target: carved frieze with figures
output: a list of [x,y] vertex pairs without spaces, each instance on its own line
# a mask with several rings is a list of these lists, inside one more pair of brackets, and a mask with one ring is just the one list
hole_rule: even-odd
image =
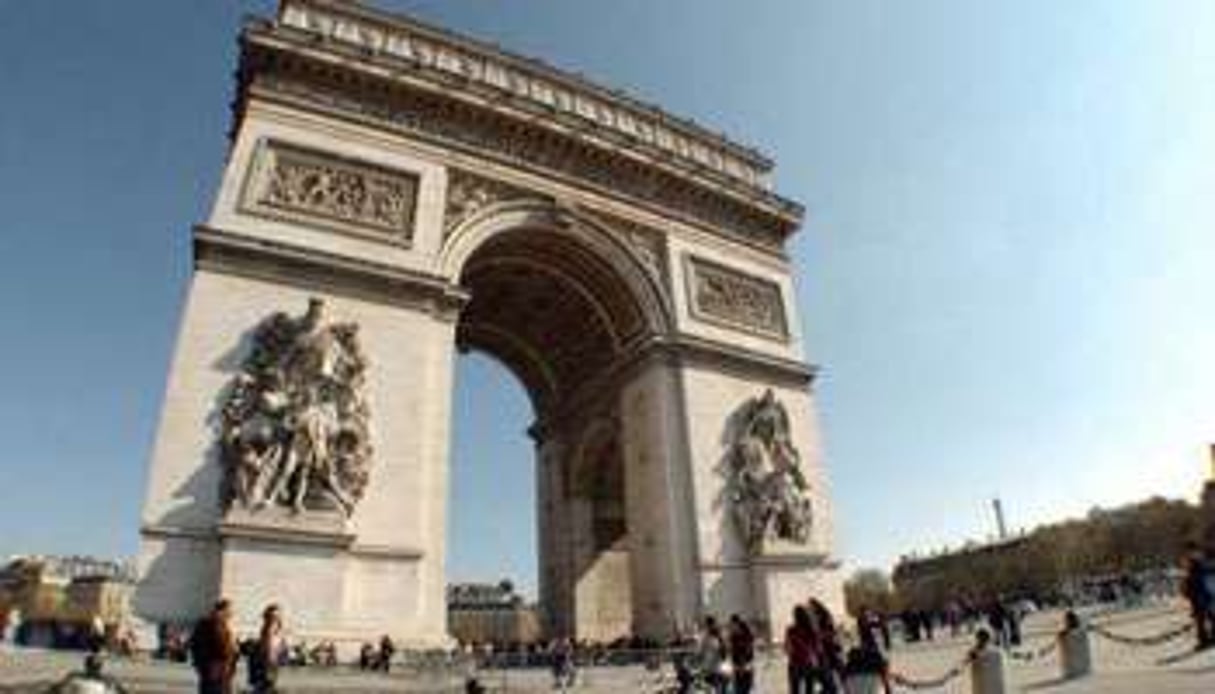
[[248,212],[362,235],[400,244],[408,244],[412,237],[418,182],[413,174],[326,154],[268,139],[259,146],[244,192],[242,206]]
[[706,321],[780,340],[788,339],[788,330],[781,288],[774,282],[757,277],[693,256],[686,256],[686,270],[689,302],[693,316]]

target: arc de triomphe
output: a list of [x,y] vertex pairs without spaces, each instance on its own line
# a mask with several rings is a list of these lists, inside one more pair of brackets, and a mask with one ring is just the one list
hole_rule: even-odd
[[263,604],[282,603],[298,637],[350,643],[386,633],[411,646],[438,645],[446,639],[444,563],[453,362],[456,349],[482,349],[509,367],[525,385],[534,406],[541,602],[548,633],[596,639],[631,633],[662,638],[691,627],[701,615],[738,613],[780,629],[794,604],[815,595],[838,608],[841,592],[811,388],[814,370],[805,363],[786,242],[800,224],[803,210],[770,190],[771,160],[689,122],[536,61],[359,4],[334,0],[283,0],[274,19],[250,20],[243,30],[229,156],[210,218],[194,228],[194,268],[169,376],[144,507],[137,612],[158,623],[194,619],[220,594],[234,600],[241,628],[250,628]]

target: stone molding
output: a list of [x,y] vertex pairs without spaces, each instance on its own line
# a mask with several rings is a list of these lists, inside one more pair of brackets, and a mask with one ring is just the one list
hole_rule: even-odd
[[262,541],[280,544],[287,544],[329,547],[346,550],[351,547],[355,539],[355,535],[351,533],[267,525],[251,525],[240,523],[225,523],[217,525],[216,532],[219,538],[224,541],[231,539]]
[[688,306],[692,317],[701,321],[787,343],[789,337],[783,295],[779,284],[691,254],[683,255]]
[[350,296],[365,300],[426,310],[445,320],[454,321],[469,297],[463,289],[439,277],[316,250],[231,233],[199,224],[194,230],[195,268]]
[[185,539],[203,541],[218,541],[218,536],[213,528],[204,527],[178,526],[146,523],[140,526],[139,534],[143,537],[161,539]]
[[[424,557],[425,553],[420,548],[389,545],[361,544],[354,540],[351,534],[314,532],[310,538],[308,532],[302,536],[298,533],[286,539],[287,543],[304,544],[315,544],[341,547],[345,553],[352,556],[373,559],[417,561]],[[173,526],[154,524],[144,524],[140,529],[140,535],[145,538],[166,539],[184,539],[198,541],[220,542],[225,537],[239,537],[247,539],[269,539],[275,541],[283,541],[282,535],[241,524],[231,524],[226,529],[221,526],[203,528],[199,527]],[[346,543],[346,537],[350,537],[351,541]]]
[[788,569],[803,569],[818,568],[835,569],[841,566],[840,560],[822,552],[806,552],[804,553],[786,553],[759,555],[751,556],[745,559],[736,560],[704,561],[700,562],[699,566],[700,572],[710,572],[759,568]]
[[353,556],[372,559],[414,561],[422,559],[425,553],[420,549],[412,547],[402,547],[387,545],[366,545],[356,543],[348,548],[348,553]]
[[415,74],[416,66],[375,69],[367,53],[341,42],[317,42],[313,34],[267,24],[252,24],[244,31],[241,75],[234,116],[238,125],[247,99],[257,98],[328,116],[399,131],[449,149],[461,150],[634,204],[640,203],[661,214],[752,246],[767,253],[782,256],[784,240],[801,223],[802,207],[769,193],[704,179],[705,166],[682,165],[669,156],[639,156],[618,138],[603,139],[595,130],[548,113],[518,112],[515,100],[476,96],[480,103],[458,92],[468,84],[449,81],[427,82],[428,73]]
[[264,139],[259,142],[245,179],[239,204],[240,210],[249,214],[322,228],[407,247],[412,241],[419,180],[415,174],[273,139]]
[[282,4],[277,24],[359,49],[367,55],[405,61],[425,72],[433,72],[469,85],[498,92],[563,118],[575,119],[606,130],[677,159],[754,188],[763,189],[773,161],[753,149],[735,143],[700,126],[634,100],[617,91],[607,90],[536,60],[511,55],[498,48],[400,16],[352,4],[310,0],[288,0]]

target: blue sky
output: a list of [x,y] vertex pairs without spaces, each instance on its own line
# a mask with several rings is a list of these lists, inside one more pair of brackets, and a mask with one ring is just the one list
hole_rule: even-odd
[[[885,564],[904,551],[934,548],[990,533],[989,499],[999,493],[1013,525],[1020,527],[1155,493],[1193,496],[1206,469],[1205,443],[1215,439],[1215,204],[1215,4],[1195,1],[821,2],[794,1],[402,2],[380,3],[584,73],[719,129],[776,157],[778,190],[808,205],[807,223],[793,245],[810,360],[823,367],[817,390],[843,556],[854,564]],[[5,449],[0,459],[0,550],[133,554],[147,459],[190,265],[188,227],[206,216],[223,162],[238,22],[244,12],[268,13],[271,2],[0,2],[0,317],[0,419]],[[527,400],[514,378],[487,358],[464,358],[458,375],[452,577],[534,581],[535,536]],[[520,500],[501,515],[479,513],[492,497]]]

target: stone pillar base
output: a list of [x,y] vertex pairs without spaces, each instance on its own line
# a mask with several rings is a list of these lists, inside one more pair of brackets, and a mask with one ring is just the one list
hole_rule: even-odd
[[756,598],[757,627],[771,639],[780,639],[786,627],[792,623],[794,606],[806,604],[812,598],[820,600],[838,620],[843,618],[842,604],[837,605],[841,582],[839,562],[820,554],[767,554],[751,559],[750,570],[753,594]]

